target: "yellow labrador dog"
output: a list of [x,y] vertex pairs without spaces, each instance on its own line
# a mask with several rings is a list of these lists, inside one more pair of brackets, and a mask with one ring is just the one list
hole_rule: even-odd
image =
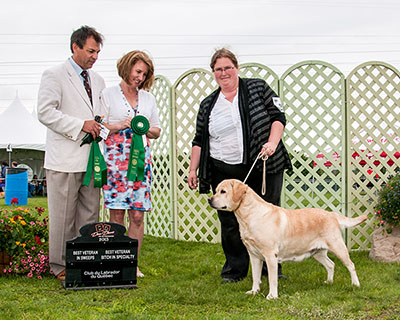
[[364,215],[354,218],[349,218],[333,212],[328,212],[322,209],[308,208],[293,210],[284,209],[266,202],[249,187],[238,180],[223,180],[217,187],[215,194],[208,200],[211,207],[219,210],[234,211],[238,221],[242,240],[248,250],[252,267],[252,276],[253,282],[252,289],[246,294],[257,294],[260,289],[262,266],[263,261],[266,261],[268,270],[269,292],[267,299],[273,299],[278,297],[278,278],[277,263],[285,261],[300,261],[311,256],[324,266],[328,274],[326,282],[332,282],[334,274],[334,263],[327,255],[328,250],[333,253],[340,259],[350,272],[352,284],[356,286],[360,286],[354,265],[349,256],[348,251],[342,238],[341,228],[353,227],[363,222],[368,218]]

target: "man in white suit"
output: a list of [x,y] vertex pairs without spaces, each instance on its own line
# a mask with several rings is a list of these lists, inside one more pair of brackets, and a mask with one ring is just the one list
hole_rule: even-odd
[[[80,227],[88,223],[97,222],[99,217],[100,189],[93,186],[93,176],[88,187],[82,185],[87,166],[90,148],[89,143],[80,147],[81,139],[89,132],[94,138],[100,135],[100,125],[94,119],[95,115],[100,114],[100,92],[105,86],[103,78],[90,69],[97,60],[103,41],[103,36],[91,27],[83,26],[71,34],[71,46],[72,56],[62,64],[48,69],[43,73],[38,95],[38,118],[47,128],[45,159],[48,199],[49,221],[49,257],[51,269],[59,280],[65,280],[65,241],[78,236]],[[85,74],[80,73],[87,70],[88,75],[87,84],[85,88]]]

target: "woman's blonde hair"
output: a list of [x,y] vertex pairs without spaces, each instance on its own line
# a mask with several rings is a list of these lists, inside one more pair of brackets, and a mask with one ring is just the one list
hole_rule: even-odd
[[210,66],[212,71],[214,71],[214,67],[216,63],[217,60],[221,58],[226,58],[230,59],[236,68],[240,68],[239,67],[238,61],[235,55],[229,50],[225,48],[221,48],[221,49],[216,50],[211,59]]
[[135,50],[126,54],[118,60],[117,65],[118,74],[127,84],[131,85],[130,75],[132,68],[138,61],[142,61],[147,65],[148,69],[145,80],[140,84],[139,89],[149,90],[152,86],[154,82],[154,68],[153,63],[151,59],[145,52]]

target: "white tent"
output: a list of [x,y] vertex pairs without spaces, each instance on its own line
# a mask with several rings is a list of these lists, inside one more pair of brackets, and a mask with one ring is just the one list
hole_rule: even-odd
[[[4,112],[0,114],[0,160],[9,162],[9,159],[14,160],[21,164],[28,165],[39,178],[44,176],[43,166],[46,135],[46,127],[39,122],[36,117],[29,112],[17,96],[15,99]],[[7,147],[11,147],[12,152],[7,152]]]
[[46,127],[43,125],[27,110],[18,97],[13,101],[9,106],[0,116],[0,149],[7,148],[8,144],[13,148],[20,149],[45,150],[46,131]]

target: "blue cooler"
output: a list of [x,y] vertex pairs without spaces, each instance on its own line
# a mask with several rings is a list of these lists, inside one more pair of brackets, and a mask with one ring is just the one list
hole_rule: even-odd
[[6,171],[5,195],[5,205],[11,205],[11,200],[15,198],[18,199],[18,205],[27,205],[28,193],[28,173],[26,168],[7,168]]

